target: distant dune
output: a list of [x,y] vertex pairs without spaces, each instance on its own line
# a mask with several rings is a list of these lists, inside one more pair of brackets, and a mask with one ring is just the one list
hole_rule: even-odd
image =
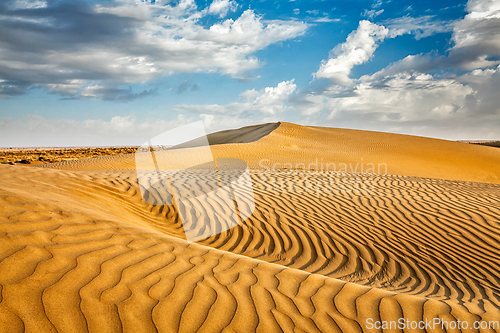
[[487,141],[485,142],[473,142],[473,144],[475,144],[485,146],[500,148],[500,141]]
[[[212,133],[207,135],[207,140],[209,145],[233,144],[236,143],[249,143],[254,142],[268,135],[280,126],[279,122],[244,127],[239,129],[228,130]],[[171,149],[190,148],[197,147],[205,144],[205,140],[194,139],[185,143],[171,147]]]
[[[278,123],[222,132],[211,136],[212,152],[215,158],[241,158],[250,166],[252,196],[243,192],[245,200],[256,202],[253,214],[237,226],[194,243],[186,240],[178,207],[143,200],[138,182],[133,154],[91,158],[30,167],[1,165],[0,202],[0,332],[195,332],[382,332],[367,326],[371,322],[407,320],[413,322],[440,320],[448,322],[486,323],[500,321],[500,149],[434,139],[376,132],[302,126],[286,123]],[[174,149],[165,155],[173,168],[183,161],[194,159],[201,147]],[[218,209],[208,201],[199,200],[199,209],[192,218],[217,226],[222,222],[212,218],[211,212]],[[479,332],[475,330],[427,329],[414,332]],[[500,325],[480,332],[500,332]],[[195,179],[190,185],[200,186],[201,179]],[[367,173],[370,163],[377,169]],[[377,170],[379,164],[388,170]]]
[[[303,126],[283,122],[275,124],[260,125],[208,135],[214,158],[237,158],[245,160],[251,169],[299,169],[356,173],[370,173],[409,176],[500,184],[500,151],[486,147],[451,141],[414,136],[377,132],[344,129]],[[128,154],[43,165],[45,167],[72,170],[107,170],[111,169],[132,170],[136,168],[134,154]],[[179,151],[172,151],[172,168],[175,168],[175,160],[187,160],[196,155],[196,147]],[[249,143],[236,143],[240,141]]]

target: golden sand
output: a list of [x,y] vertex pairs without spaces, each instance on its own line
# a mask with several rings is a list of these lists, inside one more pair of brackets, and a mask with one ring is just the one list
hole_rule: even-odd
[[[246,161],[251,169],[304,169],[308,171],[330,171],[354,173],[370,173],[431,178],[500,184],[500,150],[493,147],[482,146],[452,141],[396,134],[344,129],[301,126],[282,122],[279,127],[260,139],[246,143],[217,144],[211,147],[214,158],[238,158]],[[134,153],[75,161],[69,161],[53,164],[46,164],[45,167],[70,170],[135,170]],[[184,161],[196,156],[196,147],[172,152],[172,168],[176,161]],[[223,141],[218,137],[218,142]],[[233,132],[230,138],[234,138]]]
[[[186,241],[176,207],[144,203],[138,184],[133,154],[47,164],[42,167],[0,166],[0,332],[156,332],[256,332],[378,332],[367,328],[367,321],[428,320],[465,321],[469,323],[500,320],[500,167],[500,149],[432,139],[383,133],[308,127],[283,123],[260,139],[212,146],[213,156],[243,158],[250,166],[256,208],[252,216],[236,227],[195,243]],[[337,164],[387,163],[387,174],[375,174],[310,170],[306,166],[317,159]],[[172,157],[188,159],[199,147],[172,151]],[[284,165],[273,172],[260,165],[264,159]],[[295,165],[305,163],[306,171]]]

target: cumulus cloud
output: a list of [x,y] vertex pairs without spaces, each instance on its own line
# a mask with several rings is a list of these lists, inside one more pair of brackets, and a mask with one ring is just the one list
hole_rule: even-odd
[[457,67],[467,70],[490,67],[500,64],[500,11],[500,4],[493,0],[470,0],[467,5],[468,14],[463,19],[450,21],[437,20],[434,16],[425,16],[414,18],[408,16],[384,21],[385,26],[399,34],[414,33],[417,40],[438,33],[452,32],[451,47],[447,56],[436,59],[425,57],[429,62],[428,67],[452,68]]
[[[307,24],[295,21],[265,21],[251,10],[246,10],[236,19],[223,20],[205,28],[200,21],[206,11],[198,9],[193,0],[181,0],[177,5],[126,0],[116,0],[104,3],[45,0],[44,7],[37,6],[40,1],[16,0],[6,0],[0,6],[0,97],[16,96],[34,88],[42,88],[67,97],[80,98],[115,99],[115,95],[122,96],[127,95],[120,86],[151,81],[156,78],[180,72],[212,72],[226,74],[236,78],[248,78],[248,72],[260,66],[260,61],[252,54],[272,44],[294,38],[303,34],[307,28]],[[234,2],[216,0],[210,6],[212,13],[220,15],[234,7]],[[135,98],[143,93],[133,92],[126,98]]]
[[265,116],[275,116],[288,110],[289,99],[296,89],[296,85],[293,80],[280,82],[276,87],[267,87],[258,91],[254,89],[243,92],[240,96],[240,101],[224,105],[215,104],[209,105],[177,105],[172,109],[177,112],[188,112],[202,114],[209,114],[224,115],[234,117],[244,117],[257,114]]
[[359,65],[369,60],[378,46],[378,42],[384,40],[389,34],[389,29],[379,25],[364,20],[359,22],[358,28],[348,36],[346,42],[338,45],[330,51],[330,55],[328,60],[322,62],[320,68],[315,74],[315,78],[329,78],[333,83],[352,85],[352,81],[349,77],[350,71],[355,65]]
[[225,17],[229,11],[234,11],[236,10],[238,6],[236,2],[235,1],[225,0],[214,0],[211,4],[208,9],[208,13],[215,15],[219,15],[221,17]]
[[500,87],[500,65],[495,68],[481,70],[479,69],[474,70],[456,79],[467,85],[473,89],[473,93],[468,97],[466,106],[471,110],[474,110],[474,114],[479,118],[487,119],[492,125],[496,125],[496,128],[500,128],[500,94],[498,94],[498,87]]
[[424,72],[439,68],[450,70],[457,68],[468,70],[491,67],[500,64],[500,6],[497,1],[485,0],[470,0],[467,5],[468,14],[463,19],[450,21],[437,20],[434,16],[425,16],[414,18],[408,16],[384,21],[385,26],[395,33],[399,34],[414,33],[417,40],[438,33],[452,32],[451,47],[447,55],[436,56],[431,54],[419,55],[411,55],[386,68],[386,73],[409,70]]
[[[402,132],[412,134],[437,136],[454,139],[496,138],[500,122],[500,96],[497,91],[500,84],[500,66],[496,65],[498,28],[494,2],[473,0],[468,5],[469,14],[462,20],[446,22],[437,20],[432,15],[416,18],[407,17],[384,22],[384,26],[361,20],[358,28],[347,37],[346,41],[333,48],[328,59],[323,61],[314,77],[330,79],[326,84],[313,79],[309,87],[298,91],[292,80],[280,83],[277,87],[266,88],[260,91],[250,90],[241,94],[239,102],[222,105],[179,105],[177,111],[198,112],[208,119],[263,119],[271,119],[285,112],[296,112],[304,124],[325,124],[366,129]],[[353,67],[370,60],[379,44],[386,39],[409,33],[414,33],[416,39],[439,33],[453,31],[452,45],[448,54],[440,55],[434,52],[423,54],[409,55],[391,64],[375,73],[355,78],[349,76]],[[473,68],[470,72],[457,71],[455,66]],[[464,37],[469,28],[469,38]],[[488,61],[481,64],[477,61]]]
[[378,74],[362,77],[354,90],[353,96],[338,98],[334,98],[328,102],[333,111],[328,116],[331,120],[340,112],[371,113],[378,113],[381,121],[394,121],[401,122],[445,119],[458,116],[464,109],[465,97],[473,92],[471,88],[451,79],[435,79],[431,74],[403,72],[390,76],[381,77]]
[[411,134],[436,136],[452,139],[495,139],[500,125],[500,97],[497,92],[500,81],[500,67],[492,69],[477,70],[455,78],[445,78],[421,72],[396,72],[382,71],[362,77],[349,86],[332,85],[321,91],[300,91],[293,100],[292,107],[298,111],[304,121],[313,124],[329,124],[334,126],[400,132]]
[[[443,137],[456,138],[490,138],[495,136],[500,123],[500,97],[497,92],[500,82],[500,67],[498,58],[500,54],[500,8],[497,1],[481,0],[470,0],[467,7],[469,12],[463,20],[445,22],[437,20],[432,16],[414,18],[408,17],[384,21],[385,27],[361,20],[358,29],[350,34],[345,42],[337,46],[331,51],[329,59],[322,62],[320,70],[312,75],[331,79],[326,86],[312,86],[297,93],[293,98],[293,108],[308,122],[315,123],[319,121],[340,126],[369,128],[377,130],[394,130],[423,135],[436,135],[437,128]],[[439,55],[434,52],[407,56],[375,73],[357,78],[348,77],[352,68],[369,60],[380,42],[387,38],[414,32],[416,40],[433,34],[453,31],[452,45],[448,55]],[[462,74],[456,70],[456,66],[472,71]],[[438,67],[443,70],[436,75]]]
[[454,44],[449,56],[449,61],[454,64],[468,70],[479,68],[489,67],[500,63],[497,58],[500,56],[500,3],[495,0],[470,0],[467,5],[467,9],[468,13],[463,20],[456,23],[454,27],[452,40]]

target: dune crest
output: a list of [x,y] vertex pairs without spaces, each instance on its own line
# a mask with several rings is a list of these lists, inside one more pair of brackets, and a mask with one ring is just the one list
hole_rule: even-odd
[[[250,168],[263,170],[274,169],[302,169],[320,171],[330,171],[354,173],[372,173],[500,184],[500,150],[489,147],[444,140],[397,134],[345,129],[303,126],[281,122],[277,128],[271,129],[277,124],[260,125],[256,126],[257,134],[250,134],[247,128],[212,134],[218,139],[211,140],[211,148],[214,158],[238,158],[246,161]],[[41,167],[73,170],[135,170],[134,154],[121,155],[48,164]],[[196,154],[196,147],[172,152],[172,160],[187,159]],[[244,138],[259,139],[246,143],[233,143]]]

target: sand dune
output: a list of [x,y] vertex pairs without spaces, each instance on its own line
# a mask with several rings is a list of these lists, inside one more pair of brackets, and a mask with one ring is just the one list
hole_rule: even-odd
[[203,145],[205,145],[207,141],[209,145],[233,144],[236,143],[249,143],[254,142],[268,135],[280,126],[280,123],[270,123],[245,127],[238,129],[228,130],[212,133],[207,135],[206,140],[195,139],[175,146],[170,148],[176,149],[185,148],[191,148]]
[[[195,331],[274,332],[381,332],[367,328],[367,321],[396,321],[401,318],[415,322],[437,318],[449,322],[500,321],[500,248],[500,187],[497,183],[498,149],[424,138],[404,137],[393,143],[390,134],[304,127],[282,123],[279,127],[256,141],[243,144],[222,144],[212,147],[215,157],[242,157],[251,167],[252,197],[256,208],[251,216],[235,227],[194,243],[187,241],[177,208],[155,202],[155,196],[143,201],[132,156],[123,155],[59,163],[42,167],[0,166],[0,332],[118,332],[191,332]],[[403,174],[389,175],[280,169],[272,171],[257,166],[260,158],[290,163],[315,159],[314,153],[332,160],[357,161],[362,155],[374,161],[392,158],[387,168]],[[194,154],[198,148],[172,150],[172,167]],[[200,199],[201,210],[194,216],[205,221],[211,210],[219,209]],[[428,162],[420,169],[412,168],[401,154],[406,151],[408,158]],[[453,169],[452,162],[462,160],[467,166]],[[450,169],[447,179],[436,179],[446,168]],[[415,329],[419,332],[445,332],[438,329]],[[440,154],[446,154],[447,159],[431,159]],[[475,333],[479,330],[449,330]],[[474,176],[484,182],[470,182]],[[480,332],[500,332],[497,328]],[[427,152],[426,157],[411,154]],[[428,174],[427,178],[410,173]],[[222,221],[210,220],[215,226]]]
[[[396,134],[345,129],[310,127],[281,122],[278,127],[256,141],[241,144],[237,143],[222,144],[222,139],[211,147],[214,158],[238,158],[247,162],[251,169],[298,169],[330,171],[356,173],[371,173],[455,180],[500,184],[500,150],[489,147],[444,140]],[[44,167],[73,170],[107,170],[111,169],[130,170],[135,169],[134,154],[129,154],[83,160],[69,161],[44,165]],[[172,161],[189,159],[196,155],[196,147],[172,153]],[[230,142],[236,141],[236,132],[232,130],[231,135],[223,136]],[[250,135],[244,127],[241,132],[241,141]]]
[[[4,331],[141,331],[220,331],[225,328],[241,331],[291,331],[295,328],[308,332],[323,331],[355,332],[363,330],[367,318],[395,320],[402,316],[410,320],[432,319],[436,316],[450,320],[492,320],[499,317],[498,281],[496,277],[498,257],[498,204],[500,190],[497,185],[464,184],[392,177],[378,177],[372,204],[363,192],[339,192],[319,202],[315,193],[276,195],[265,175],[252,175],[256,185],[257,211],[245,224],[199,244],[182,241],[182,229],[172,208],[147,205],[141,200],[132,172],[115,172],[73,173],[24,167],[2,167],[1,213],[0,318]],[[451,202],[446,197],[459,199],[475,193],[476,199]],[[299,176],[293,173],[275,181],[289,181]],[[463,209],[464,202],[475,210]],[[43,194],[49,187],[51,195]],[[389,183],[394,190],[388,193]]]

